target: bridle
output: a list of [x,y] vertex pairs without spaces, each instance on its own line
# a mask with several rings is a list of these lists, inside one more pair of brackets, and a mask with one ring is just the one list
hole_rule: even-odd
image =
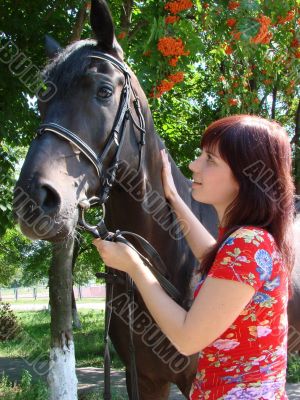
[[[110,190],[115,180],[117,171],[119,166],[120,155],[125,139],[125,127],[129,117],[134,125],[140,132],[140,141],[138,142],[139,150],[139,158],[138,171],[141,167],[143,146],[145,145],[145,121],[141,109],[139,99],[132,87],[131,82],[131,77],[127,66],[114,57],[106,53],[98,51],[91,54],[90,58],[107,61],[124,74],[124,84],[122,89],[119,107],[117,113],[113,127],[103,148],[99,155],[75,133],[60,125],[53,122],[41,124],[38,129],[38,135],[42,135],[48,132],[53,133],[62,138],[70,142],[80,150],[93,165],[100,180],[101,192],[97,198],[93,196],[93,204],[105,204],[109,196]],[[104,170],[104,162],[108,154],[114,145],[116,148],[112,164],[109,168],[109,172]],[[140,123],[136,122],[131,112],[130,104],[131,94],[134,98],[133,103]]]
[[[180,292],[166,278],[160,271],[166,272],[166,267],[159,255],[149,242],[140,236],[132,232],[118,231],[114,234],[109,233],[104,222],[105,216],[105,203],[109,197],[110,190],[115,180],[120,160],[120,154],[124,144],[126,123],[130,119],[140,133],[138,171],[140,170],[142,163],[143,150],[145,143],[145,122],[141,109],[139,99],[132,87],[130,74],[127,66],[109,54],[98,51],[89,56],[92,58],[107,61],[124,74],[124,84],[122,89],[119,107],[112,129],[103,149],[99,155],[75,133],[60,125],[52,122],[41,124],[38,129],[38,136],[48,133],[52,133],[70,142],[81,151],[93,165],[100,180],[101,193],[97,196],[82,201],[79,205],[79,226],[94,235],[92,236],[112,241],[119,241],[133,247],[129,241],[125,239],[124,235],[134,237],[154,262],[155,268],[148,259],[138,252],[140,256],[158,280],[162,286],[173,299],[179,302],[181,298]],[[133,339],[134,301],[134,284],[131,278],[126,274],[126,282],[110,268],[106,268],[106,273],[96,273],[97,277],[105,278],[109,286],[106,296],[104,368],[104,400],[111,400],[110,379],[109,329],[112,312],[113,289],[114,283],[126,283],[127,293],[130,298],[129,305],[129,324],[131,365],[130,366],[132,393],[132,400],[139,400],[138,383]],[[85,210],[98,203],[103,209],[103,215],[100,222],[95,226],[89,225],[86,221],[84,215]],[[108,154],[114,145],[116,148],[111,166],[105,172],[104,163]],[[135,121],[131,112],[130,103],[132,94],[134,99],[133,103],[139,122]]]

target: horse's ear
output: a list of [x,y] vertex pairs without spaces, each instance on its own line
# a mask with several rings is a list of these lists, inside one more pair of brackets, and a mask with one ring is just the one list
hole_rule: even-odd
[[108,50],[112,50],[114,46],[114,26],[112,17],[109,9],[105,0],[91,0],[91,11],[90,18],[91,26],[95,35],[99,45],[107,49]]
[[62,49],[61,47],[55,39],[48,35],[45,35],[45,46],[47,57],[51,59],[55,57]]

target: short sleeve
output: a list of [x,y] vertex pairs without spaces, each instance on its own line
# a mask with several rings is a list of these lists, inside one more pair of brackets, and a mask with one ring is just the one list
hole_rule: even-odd
[[271,276],[273,268],[273,261],[272,257],[274,240],[268,232],[260,228],[242,227],[230,235],[221,246],[217,254],[214,262],[207,276],[215,278],[219,278],[237,281],[250,285],[257,291]]

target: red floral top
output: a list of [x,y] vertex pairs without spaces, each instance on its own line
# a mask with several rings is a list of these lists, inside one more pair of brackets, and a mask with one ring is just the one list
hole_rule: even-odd
[[[287,332],[288,328],[287,315],[288,289],[288,276],[282,264],[281,256],[277,249],[274,239],[266,230],[251,226],[245,226],[232,233],[221,246],[217,254],[214,262],[207,276],[217,278],[239,281],[252,286],[255,290],[255,294],[245,308],[231,326],[216,340],[204,349],[199,355],[197,373],[190,392],[190,400],[200,399],[215,400],[258,400],[262,399],[275,400],[288,399],[285,390],[285,386],[287,359]],[[196,288],[194,298],[199,292],[204,280],[202,279]],[[219,236],[225,233],[219,230]]]

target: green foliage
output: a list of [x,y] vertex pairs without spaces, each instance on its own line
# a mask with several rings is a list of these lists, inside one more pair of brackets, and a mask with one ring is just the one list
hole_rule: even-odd
[[7,376],[3,372],[0,382],[0,395],[1,399],[6,400],[44,400],[49,397],[48,390],[45,382],[40,381],[32,382],[32,377],[27,370],[23,370],[20,384],[17,386],[12,384],[9,380]]
[[[95,247],[92,243],[93,238],[88,234],[83,234],[83,239],[81,243],[80,251],[78,257],[76,261],[74,272],[74,283],[82,285],[87,284],[90,280],[95,280],[95,274],[100,271],[104,271],[104,265],[100,258],[98,253]],[[99,282],[103,282],[103,280],[99,280]]]
[[8,303],[0,302],[0,341],[5,341],[14,339],[18,334],[20,330],[19,324],[16,316],[12,310],[11,311],[10,304]]
[[[44,241],[31,241],[24,236],[17,228],[9,228],[6,232],[0,239],[0,287],[19,286],[31,286],[48,281],[48,272],[51,261],[52,253],[51,244]],[[83,233],[79,236],[80,248],[74,271],[74,283],[83,285],[95,279],[95,273],[105,269],[95,248],[92,244],[93,239],[89,234]]]
[[17,286],[29,286],[42,281],[47,277],[51,256],[51,247],[49,243],[41,241],[36,241],[32,242],[15,228],[11,228],[6,231],[5,235],[0,238],[0,286],[9,286],[13,284]]
[[290,354],[288,358],[287,380],[288,382],[295,383],[300,381],[300,358],[298,355],[294,354]]
[[3,142],[0,141],[0,174],[1,178],[0,185],[0,237],[5,231],[5,227],[11,225],[12,218],[11,214],[12,204],[12,192],[14,183],[14,179],[13,175],[14,171],[14,164],[16,163],[16,159],[13,153],[12,149]]

